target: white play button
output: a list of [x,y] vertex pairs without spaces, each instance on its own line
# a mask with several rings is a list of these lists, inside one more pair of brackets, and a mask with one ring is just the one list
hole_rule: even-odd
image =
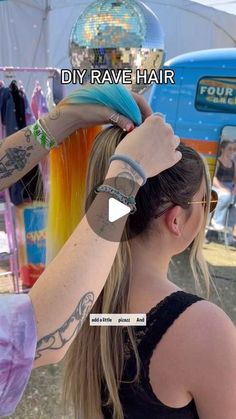
[[[124,177],[106,178],[106,184],[103,186],[111,186],[111,187],[121,191],[124,195],[128,195],[130,199],[126,201],[105,191],[96,193],[98,188],[101,186],[101,183],[92,188],[86,199],[85,208],[87,221],[89,225],[95,233],[95,234],[104,239],[113,242],[123,242],[131,239],[137,235],[136,230],[132,230],[131,225],[133,220],[136,222],[134,211],[135,207],[134,202],[136,201],[131,198],[136,196],[140,188],[140,185],[130,181],[130,178],[125,177],[125,172]],[[138,204],[137,207],[138,212]]]
[[113,198],[110,198],[109,201],[109,205],[108,218],[110,222],[112,222],[116,221],[126,215],[129,214],[131,210],[129,206],[125,205],[119,201]]

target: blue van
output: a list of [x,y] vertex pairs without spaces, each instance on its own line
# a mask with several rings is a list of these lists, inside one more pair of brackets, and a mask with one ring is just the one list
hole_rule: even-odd
[[205,50],[184,54],[167,61],[163,68],[173,69],[175,73],[175,84],[155,84],[152,89],[149,101],[154,112],[160,112],[166,115],[166,121],[172,125],[176,134],[180,136],[181,140],[188,145],[194,148],[206,157],[209,165],[211,176],[214,174],[219,145],[222,138],[236,139],[236,49],[232,48],[223,49]]

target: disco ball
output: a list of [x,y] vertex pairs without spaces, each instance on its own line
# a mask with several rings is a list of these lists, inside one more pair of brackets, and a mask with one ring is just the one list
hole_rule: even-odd
[[122,69],[132,70],[132,84],[126,86],[134,91],[141,93],[150,86],[144,83],[148,78],[139,79],[140,84],[137,84],[137,71],[141,74],[145,71],[148,75],[153,69],[158,70],[161,66],[164,59],[164,35],[159,20],[152,10],[146,6],[143,2],[132,0],[100,0],[94,2],[87,7],[78,19],[72,30],[70,37],[70,45],[69,49],[70,59],[73,69],[87,70],[85,81],[90,80],[90,73],[91,69],[98,69],[105,73],[109,69],[117,70]]

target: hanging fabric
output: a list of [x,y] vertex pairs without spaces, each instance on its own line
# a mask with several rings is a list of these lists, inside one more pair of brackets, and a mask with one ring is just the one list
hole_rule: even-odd
[[16,120],[17,124],[19,130],[25,127],[26,125],[25,112],[25,108],[24,101],[22,93],[18,88],[16,80],[13,80],[10,85],[9,88],[12,95],[15,107]]
[[5,85],[3,80],[0,80],[0,139],[1,141],[4,137],[5,139],[6,133],[5,126],[3,125],[2,118],[2,112],[1,112],[3,96]]
[[[10,84],[9,88],[3,88],[4,90],[2,94],[1,107],[2,122],[6,127],[6,135],[8,136],[19,130],[20,130],[26,127],[26,114],[24,92],[18,88],[16,80],[13,80]],[[11,200],[14,205],[19,205],[24,202],[37,200],[42,198],[43,195],[41,175],[38,164],[24,176],[9,188],[10,196]]]
[[22,93],[24,101],[25,111],[26,126],[33,124],[36,120],[34,116],[31,108],[27,97],[25,92],[24,87],[21,81],[19,81],[19,89]]
[[16,111],[15,104],[11,90],[9,87],[5,87],[7,88],[3,88],[1,104],[1,114],[2,122],[4,125],[6,129],[6,136],[9,136],[19,130],[16,117]]
[[47,84],[46,97],[47,105],[50,112],[56,105],[54,101],[53,94],[53,92],[50,86],[50,80],[47,80]]
[[48,113],[49,112],[46,100],[46,98],[38,81],[36,81],[35,89],[34,89],[31,101],[31,107],[34,115],[37,120],[39,117],[44,115]]

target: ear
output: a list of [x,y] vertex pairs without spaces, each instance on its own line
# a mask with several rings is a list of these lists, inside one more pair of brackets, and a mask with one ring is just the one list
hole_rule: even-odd
[[171,233],[175,235],[176,237],[180,237],[182,233],[183,223],[183,209],[179,206],[175,206],[168,211],[165,216],[165,223]]

